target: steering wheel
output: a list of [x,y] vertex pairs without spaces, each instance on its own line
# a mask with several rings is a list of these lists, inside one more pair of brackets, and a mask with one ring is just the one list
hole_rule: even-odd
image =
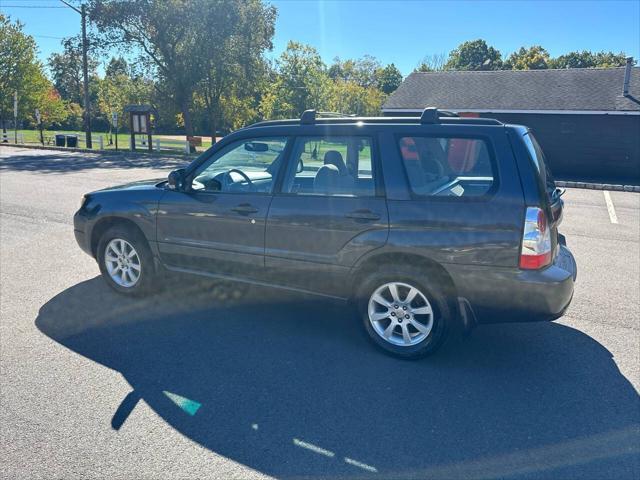
[[235,168],[229,170],[224,173],[223,178],[223,184],[225,187],[229,187],[235,183],[231,177],[231,173],[237,173],[241,176],[246,180],[250,190],[253,191],[256,189],[252,181],[247,174],[240,170]]

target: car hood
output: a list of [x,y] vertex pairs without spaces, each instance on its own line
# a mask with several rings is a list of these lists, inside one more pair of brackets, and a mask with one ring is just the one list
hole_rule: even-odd
[[162,183],[166,182],[166,178],[158,178],[154,179],[144,180],[132,182],[120,185],[113,186],[98,190],[92,193],[112,191],[121,191],[144,190],[151,190],[159,187]]

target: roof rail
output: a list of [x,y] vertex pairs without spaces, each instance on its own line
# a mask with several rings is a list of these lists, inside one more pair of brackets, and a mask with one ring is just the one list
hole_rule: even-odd
[[319,112],[314,109],[309,109],[304,111],[300,119],[300,124],[314,124],[317,118],[347,118],[356,117],[356,114],[346,114],[339,112]]

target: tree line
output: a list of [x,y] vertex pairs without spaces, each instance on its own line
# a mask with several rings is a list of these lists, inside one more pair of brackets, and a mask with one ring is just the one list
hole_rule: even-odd
[[[403,81],[402,74],[393,63],[385,65],[370,54],[358,59],[335,59],[327,65],[313,46],[291,41],[279,57],[272,60],[267,57],[275,32],[276,8],[260,0],[219,0],[213,9],[210,0],[89,0],[87,6],[92,26],[89,69],[91,114],[95,130],[109,131],[111,115],[115,112],[122,118],[126,104],[148,104],[154,106],[156,131],[167,133],[204,134],[215,137],[258,120],[297,117],[307,108],[360,115],[378,115],[385,100]],[[6,129],[6,120],[13,118],[13,92],[18,91],[19,117],[26,126],[35,126],[34,111],[39,109],[44,128],[81,129],[84,109],[83,98],[82,53],[78,37],[62,41],[62,52],[51,54],[45,67],[37,58],[37,46],[33,38],[23,33],[23,25],[0,14],[0,124]],[[448,54],[426,56],[414,71],[613,67],[625,65],[625,53],[599,52],[571,52],[553,59],[542,46],[523,47],[502,59],[502,54],[481,39],[463,43]],[[99,75],[99,58],[110,58],[102,66],[103,74]]]

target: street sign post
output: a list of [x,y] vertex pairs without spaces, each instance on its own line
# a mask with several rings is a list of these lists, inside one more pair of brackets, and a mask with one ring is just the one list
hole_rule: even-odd
[[17,145],[17,133],[18,121],[17,123],[18,115],[18,94],[17,89],[14,93],[14,141]]
[[42,145],[44,146],[43,130],[42,126],[41,115],[39,109],[35,108],[35,117],[37,122],[40,135],[40,140]]
[[115,129],[116,133],[115,140],[115,150],[118,151],[118,113],[116,112],[112,112],[112,124]]

